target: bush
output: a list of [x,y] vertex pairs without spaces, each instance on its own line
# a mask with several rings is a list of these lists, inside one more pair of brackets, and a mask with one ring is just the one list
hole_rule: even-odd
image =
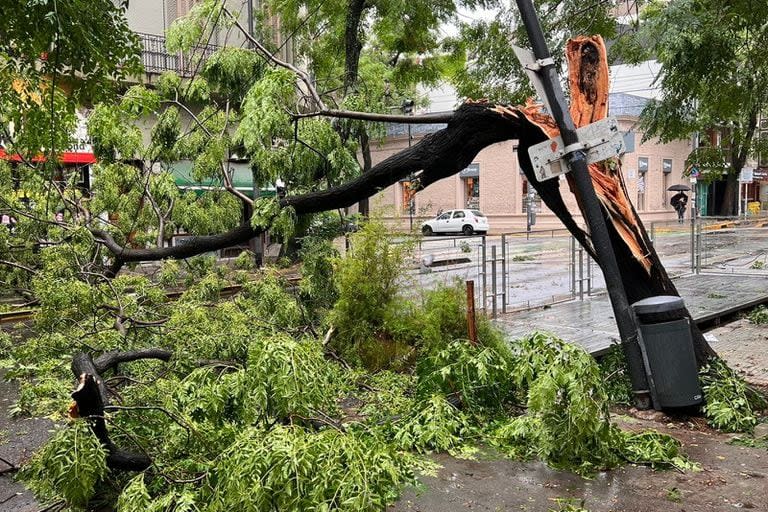
[[333,345],[341,355],[355,362],[362,362],[365,345],[373,346],[393,340],[383,329],[386,313],[397,299],[398,290],[405,266],[405,256],[411,248],[406,245],[395,245],[390,242],[386,228],[381,223],[369,222],[364,225],[361,230],[351,236],[351,249],[347,257],[335,261],[334,267],[338,292],[338,298],[329,316],[329,322],[334,326],[336,333],[333,339]]

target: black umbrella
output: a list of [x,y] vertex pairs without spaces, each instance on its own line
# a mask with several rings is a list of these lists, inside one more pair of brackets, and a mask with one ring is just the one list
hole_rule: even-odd
[[689,186],[682,184],[676,184],[671,186],[666,190],[671,191],[691,191],[691,189]]

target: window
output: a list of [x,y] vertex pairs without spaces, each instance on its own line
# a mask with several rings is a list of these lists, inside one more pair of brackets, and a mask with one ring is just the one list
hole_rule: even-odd
[[643,174],[647,172],[649,168],[649,158],[647,157],[639,157],[638,160],[638,173]]
[[401,181],[401,188],[402,210],[405,213],[410,213],[415,214],[415,201],[416,191],[412,187],[412,181]]
[[637,210],[645,210],[645,185],[646,187],[645,172],[640,173],[637,179]]
[[451,215],[451,212],[441,214],[438,218],[437,216],[437,220],[446,220],[450,219]]
[[758,167],[768,167],[768,131],[764,131],[760,132],[759,139],[760,150],[758,157]]
[[669,186],[669,177],[670,173],[665,172],[662,176],[662,186],[661,190],[662,198],[662,205],[666,207],[668,206],[668,192],[667,190]]
[[453,217],[454,219],[465,218],[465,212],[460,210],[454,212]]
[[465,206],[468,208],[479,208],[479,176],[476,177],[470,177],[464,178],[465,202]]
[[662,171],[666,174],[671,173],[672,171],[672,159],[663,159],[662,162]]

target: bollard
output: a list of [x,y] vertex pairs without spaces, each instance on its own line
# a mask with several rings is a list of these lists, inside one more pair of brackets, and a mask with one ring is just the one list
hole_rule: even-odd
[[467,304],[467,312],[468,334],[469,339],[472,345],[477,345],[477,334],[476,323],[475,306],[474,285],[474,281],[470,280],[466,282]]
[[496,318],[497,314],[497,293],[496,266],[497,261],[496,256],[496,246],[492,245],[491,277],[492,283],[492,318]]
[[584,296],[584,292],[583,263],[583,256],[584,252],[583,248],[579,247],[578,254],[579,254],[578,258],[579,278],[578,280],[579,284],[579,300],[583,302]]
[[506,235],[502,234],[501,240],[502,262],[502,313],[506,314],[507,287],[507,262]]

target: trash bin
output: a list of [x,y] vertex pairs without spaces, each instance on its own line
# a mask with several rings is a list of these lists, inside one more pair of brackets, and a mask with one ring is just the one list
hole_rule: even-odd
[[683,299],[676,296],[653,296],[634,303],[632,307],[638,319],[638,325],[642,336],[641,345],[649,372],[653,379],[657,404],[657,408],[684,407],[700,404],[704,397],[698,381],[698,368],[696,363],[689,320],[686,315]]

